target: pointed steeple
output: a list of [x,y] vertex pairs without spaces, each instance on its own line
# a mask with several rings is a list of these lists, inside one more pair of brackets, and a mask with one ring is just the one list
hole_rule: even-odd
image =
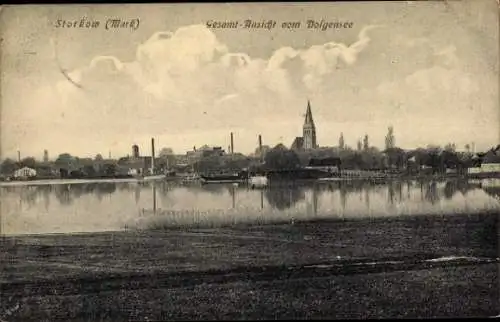
[[313,149],[317,147],[316,140],[316,131],[312,115],[310,101],[308,100],[307,108],[303,127],[303,147],[306,149]]
[[304,125],[313,125],[314,127],[314,122],[313,120],[311,108],[309,99],[308,101],[307,108],[305,118]]

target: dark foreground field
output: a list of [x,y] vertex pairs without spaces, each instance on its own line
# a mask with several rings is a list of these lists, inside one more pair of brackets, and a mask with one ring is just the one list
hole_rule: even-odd
[[4,321],[110,320],[263,319],[442,317],[493,316],[499,314],[498,245],[499,214],[424,216],[401,219],[315,222],[220,229],[172,230],[89,234],[6,237],[1,243],[0,302],[0,319]]

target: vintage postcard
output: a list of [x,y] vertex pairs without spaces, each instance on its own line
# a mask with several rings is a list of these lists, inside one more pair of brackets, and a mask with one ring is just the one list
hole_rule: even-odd
[[0,9],[1,130],[0,135],[0,321],[122,321],[270,319],[330,319],[491,317],[499,315],[500,116],[499,105],[499,2],[494,0],[432,1],[302,3],[9,5]]

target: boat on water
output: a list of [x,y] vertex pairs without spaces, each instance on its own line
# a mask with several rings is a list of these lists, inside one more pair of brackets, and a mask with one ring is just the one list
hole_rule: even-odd
[[150,175],[144,178],[144,180],[148,181],[155,180],[176,181],[180,179],[180,177],[173,171],[164,171],[166,172],[162,174]]
[[382,177],[376,176],[368,177],[370,176],[358,177],[343,176],[339,177],[332,177],[320,178],[315,181],[319,183],[340,182],[345,182],[360,181],[371,182],[369,183],[379,184],[386,183],[391,178],[387,177]]
[[149,171],[144,171],[145,173],[136,177],[138,181],[153,181],[164,180],[168,177],[166,173],[158,173],[156,168],[155,165],[155,141],[153,137],[151,140],[151,162]]
[[199,183],[201,178],[200,177],[198,174],[194,173],[177,173],[174,178],[178,181],[183,184],[188,184]]
[[200,175],[200,178],[201,182],[206,184],[209,183],[239,183],[244,182],[248,179],[246,178],[249,176],[242,172],[238,172],[240,173],[228,173],[208,174],[204,174]]
[[256,176],[251,176],[248,181],[249,186],[253,189],[258,188],[264,188],[268,186],[268,179],[266,176],[262,175],[254,175]]
[[137,178],[140,180],[143,181],[153,181],[162,180],[166,179],[166,175],[162,174],[157,174],[159,175],[149,175]]
[[277,180],[317,180],[321,178],[339,177],[341,175],[336,172],[332,172],[327,170],[309,167],[304,167],[302,168],[294,169],[272,170],[266,171],[266,176],[270,181]]
[[202,175],[200,176],[200,180],[203,184],[218,183],[241,183],[245,181],[245,179],[238,176],[233,176],[229,175],[225,176],[206,176]]

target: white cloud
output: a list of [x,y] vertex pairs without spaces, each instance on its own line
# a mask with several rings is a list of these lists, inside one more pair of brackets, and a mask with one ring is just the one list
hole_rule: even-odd
[[267,68],[271,70],[277,69],[281,68],[282,64],[288,59],[290,59],[296,57],[300,52],[290,47],[282,47],[274,52],[271,58],[269,59]]
[[[120,71],[123,67],[123,63],[115,57],[113,56],[98,56],[94,58],[93,58],[90,64],[90,69],[97,68],[101,69],[106,68],[107,68],[107,72],[116,72]],[[103,62],[108,63],[108,64],[104,66]],[[100,66],[96,65],[100,64]]]
[[[246,53],[229,53],[227,46],[219,42],[214,33],[201,24],[179,28],[176,32],[157,32],[137,48],[136,61],[122,62],[111,56],[99,56],[94,58],[89,66],[73,71],[75,78],[85,88],[81,94],[65,80],[56,85],[60,92],[60,96],[65,103],[72,102],[72,111],[82,121],[94,122],[93,116],[100,115],[101,119],[97,122],[107,127],[109,132],[128,123],[139,132],[170,130],[189,130],[197,126],[189,117],[187,112],[193,112],[193,118],[206,111],[216,114],[228,110],[220,104],[231,98],[231,103],[244,104],[251,113],[272,113],[270,106],[298,93],[306,92],[306,87],[319,86],[323,76],[333,71],[340,56],[348,65],[354,63],[357,54],[365,48],[369,40],[366,34],[367,27],[360,32],[358,41],[348,47],[340,43],[334,49],[331,42],[326,45],[300,49],[285,47],[276,50],[269,59],[252,58]],[[291,81],[290,71],[282,65],[286,62],[297,57],[301,59],[305,85]],[[157,123],[158,129],[139,118],[163,118],[163,123]],[[92,112],[86,119],[75,109],[81,109]],[[248,123],[248,120],[231,120],[236,124]],[[204,124],[210,128],[211,124]]]
[[[423,115],[440,110],[439,115],[450,115],[452,110],[467,110],[467,105],[485,99],[479,97],[481,84],[477,83],[474,76],[455,68],[459,63],[455,47],[428,48],[432,45],[423,38],[408,42],[407,46],[420,46],[421,52],[435,53],[441,65],[412,72],[404,78],[394,77],[392,81],[382,83],[375,89],[363,86],[364,70],[355,70],[361,61],[382,56],[368,50],[371,40],[367,33],[378,26],[364,27],[351,45],[331,41],[306,48],[282,47],[273,52],[267,59],[253,57],[241,52],[233,52],[218,40],[213,32],[201,25],[194,25],[180,28],[174,32],[157,32],[137,48],[135,61],[122,61],[112,56],[96,56],[88,65],[67,74],[84,89],[79,89],[61,75],[58,83],[41,87],[23,103],[29,112],[22,125],[26,129],[35,127],[40,134],[32,146],[63,146],[67,150],[89,151],[84,142],[95,144],[91,153],[104,152],[111,145],[128,148],[136,138],[163,136],[162,142],[178,151],[192,147],[179,137],[188,137],[199,144],[212,143],[208,133],[225,133],[237,128],[242,131],[262,133],[267,137],[277,139],[281,136],[300,135],[301,118],[306,100],[312,96],[314,113],[320,113],[315,106],[322,106],[321,117],[336,127],[322,133],[331,139],[328,144],[335,144],[339,125],[355,121],[369,121],[372,117],[405,119],[410,115]],[[411,60],[406,48],[403,52],[405,63]],[[388,52],[387,56],[397,56],[397,52]],[[288,128],[280,128],[271,124],[281,124]],[[378,44],[378,48],[386,48],[385,44]],[[64,133],[71,133],[71,137],[64,137]],[[363,126],[351,126],[362,130]]]
[[[409,75],[401,81],[385,82],[378,87],[374,102],[376,118],[390,120],[402,135],[398,139],[398,144],[408,147],[432,144],[443,145],[449,142],[455,142],[461,147],[466,143],[481,140],[495,142],[497,137],[498,120],[497,111],[490,109],[496,105],[493,96],[489,97],[483,91],[473,75],[457,69],[449,69],[439,66],[435,66],[430,68],[419,70]],[[385,104],[386,108],[382,108]]]
[[192,72],[196,70],[203,64],[212,61],[216,53],[222,53],[227,51],[226,47],[218,42],[214,34],[203,25],[191,25],[193,26],[182,27],[172,34],[167,32],[162,32],[156,34],[143,44],[139,46],[137,53],[137,61],[141,63],[142,67],[148,70],[154,69],[161,73],[169,72],[175,74],[186,72]]
[[360,53],[365,50],[371,40],[367,34],[368,31],[375,28],[382,27],[377,25],[371,25],[363,28],[358,35],[358,40],[352,44],[348,46],[342,43],[338,43],[333,41],[320,46],[313,46],[310,48],[301,52],[300,55],[308,72],[303,76],[303,81],[307,88],[311,91],[315,90],[323,81],[324,76],[333,72],[339,65],[339,60],[347,66],[353,65],[357,60]]
[[409,75],[402,81],[399,80],[380,84],[377,89],[379,96],[379,100],[385,102],[391,101],[397,105],[413,106],[422,113],[447,113],[451,111],[463,111],[462,107],[482,99],[478,96],[480,89],[473,76],[462,71],[458,70],[452,70],[439,66],[435,66],[430,68],[419,70]]

